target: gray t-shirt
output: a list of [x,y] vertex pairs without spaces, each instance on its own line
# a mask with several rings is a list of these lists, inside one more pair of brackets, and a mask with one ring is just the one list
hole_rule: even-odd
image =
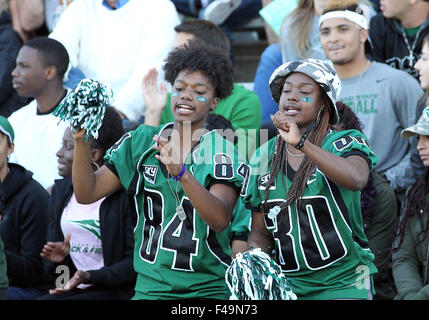
[[[283,63],[295,60],[300,59],[295,46],[295,42],[289,32],[290,26],[293,20],[287,19],[282,26],[280,39],[281,39],[280,46],[281,44],[282,58]],[[307,52],[307,56],[303,58],[326,59],[323,49],[320,42],[320,35],[318,23],[319,17],[314,15],[311,27],[308,36],[309,43],[312,48]]]
[[374,151],[378,157],[379,161],[374,170],[385,175],[391,182],[392,188],[406,187],[414,182],[410,161],[410,146],[409,139],[402,139],[400,132],[414,123],[417,103],[423,92],[418,82],[407,73],[390,67],[382,63],[372,62],[371,66],[362,74],[348,79],[342,79],[342,87],[341,94],[339,99],[350,107],[359,118],[363,125],[363,132],[367,136]]

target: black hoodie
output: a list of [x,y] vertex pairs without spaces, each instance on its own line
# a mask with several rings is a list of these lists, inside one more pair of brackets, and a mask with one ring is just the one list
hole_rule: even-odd
[[36,181],[32,177],[32,173],[21,166],[16,164],[8,163],[9,171],[5,179],[2,184],[4,196],[4,205],[3,218],[0,224],[0,234],[4,242],[5,252],[7,263],[7,272],[10,286],[35,288],[40,289],[46,289],[46,275],[44,272],[42,259],[40,254],[45,243],[48,221],[47,214],[49,195],[47,191]]
[[[427,19],[418,33],[413,39],[406,39],[405,32],[401,24],[398,20],[391,18],[385,18],[381,12],[371,19],[370,23],[369,36],[372,48],[372,53],[371,60],[375,60],[379,62],[385,63],[396,69],[405,71],[418,80],[418,71],[414,69],[414,65],[421,56],[421,54],[423,39],[429,32],[429,19]],[[410,51],[412,48],[412,59],[410,56]],[[407,47],[407,40],[409,45]]]

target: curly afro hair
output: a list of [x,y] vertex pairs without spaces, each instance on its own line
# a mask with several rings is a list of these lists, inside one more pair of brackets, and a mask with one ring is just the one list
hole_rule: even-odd
[[179,73],[184,70],[191,72],[201,71],[208,77],[215,90],[215,98],[224,99],[232,93],[234,80],[234,70],[229,56],[223,52],[214,48],[210,48],[200,41],[192,40],[186,46],[177,48],[171,51],[166,59],[166,62],[164,66],[165,80],[173,85]]

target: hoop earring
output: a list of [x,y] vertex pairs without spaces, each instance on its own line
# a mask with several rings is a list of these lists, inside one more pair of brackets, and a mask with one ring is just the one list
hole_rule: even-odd
[[319,109],[319,110],[316,121],[316,127],[318,127],[321,121],[322,115],[324,108],[323,108]]
[[96,171],[100,169],[100,166],[94,161],[93,160],[92,165],[96,167]]

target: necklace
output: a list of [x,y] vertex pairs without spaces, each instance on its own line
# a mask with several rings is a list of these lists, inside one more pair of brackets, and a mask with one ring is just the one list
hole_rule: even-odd
[[175,199],[176,205],[176,213],[181,221],[184,221],[186,218],[186,214],[184,210],[182,205],[179,204],[180,202],[178,194],[178,189],[179,181],[176,182],[176,190],[174,191],[170,183],[170,173],[168,173],[167,178],[167,182],[172,193]]
[[293,157],[301,157],[306,155],[304,153],[300,154],[294,154],[290,152],[288,148],[288,144],[286,144],[286,150],[288,154],[289,155]]

